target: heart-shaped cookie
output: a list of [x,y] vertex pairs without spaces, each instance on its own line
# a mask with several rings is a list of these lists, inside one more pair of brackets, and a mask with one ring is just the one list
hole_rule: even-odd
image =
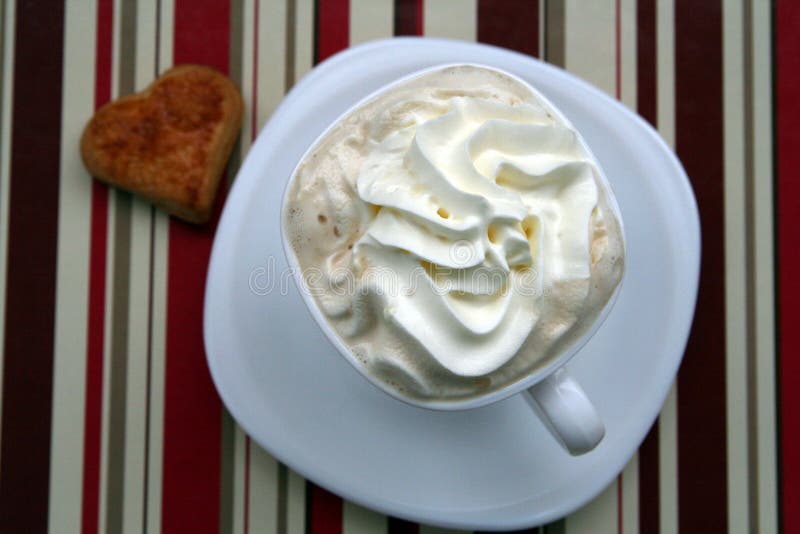
[[239,92],[229,79],[212,68],[194,65],[183,65],[171,69],[158,78],[143,92],[123,97],[104,106],[90,120],[83,133],[80,148],[83,161],[89,171],[99,179],[144,197],[180,218],[193,223],[205,223],[210,217],[219,181],[236,140],[242,120],[243,104]]

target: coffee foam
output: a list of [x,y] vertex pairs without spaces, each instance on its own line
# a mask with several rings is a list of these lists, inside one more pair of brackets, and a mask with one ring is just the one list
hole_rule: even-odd
[[[350,112],[317,145],[298,167],[288,193],[284,224],[289,242],[320,309],[366,372],[403,397],[415,399],[461,400],[507,386],[562,352],[591,326],[621,280],[624,262],[622,230],[606,184],[599,177],[597,166],[568,122],[519,82],[493,70],[464,66],[430,72],[394,88]],[[416,295],[391,298],[385,283],[370,279],[370,273],[383,266],[405,274],[412,262],[428,275],[428,283],[452,254],[459,237],[486,254],[476,260],[505,273],[507,283],[519,275],[512,262],[539,269],[540,292],[526,299],[509,292],[524,318],[515,328],[524,335],[491,337],[511,320],[501,313],[485,313],[482,289],[453,296],[434,295],[464,309],[461,324],[437,313],[416,325],[415,316],[427,313],[430,306],[408,307]],[[524,224],[533,225],[540,236],[554,227],[540,217],[530,224],[527,211],[537,198],[522,203],[513,187],[530,181],[534,168],[549,167],[545,156],[555,150],[559,155],[550,164],[580,164],[581,178],[566,165],[545,173],[552,184],[555,199],[568,171],[570,180],[579,180],[589,196],[590,210],[583,213],[587,238],[571,257],[586,261],[560,262],[544,253],[561,250],[551,238],[549,250],[539,241],[527,252],[513,246],[525,232]],[[434,133],[427,146],[438,147],[458,133],[446,125],[438,131],[431,127],[449,120],[462,126],[487,110],[507,131],[465,130],[472,144],[486,149],[471,161],[478,175],[463,181],[464,168],[446,159],[437,167],[447,179],[419,180],[426,171],[415,167],[437,161],[427,156],[414,162],[410,143],[424,144],[423,126]],[[529,135],[544,135],[538,146],[548,149],[541,154],[525,154],[513,161],[492,149],[523,114],[530,117]],[[507,150],[524,150],[526,137],[512,136],[504,142]],[[457,357],[487,340],[486,352],[476,352],[471,362]],[[420,190],[406,195],[390,188],[408,186],[411,179]],[[400,151],[400,163],[389,169],[391,161],[393,149]],[[559,147],[571,141],[574,152],[564,156]],[[512,189],[495,187],[502,176]],[[429,208],[417,197],[437,200]],[[499,318],[493,331],[486,320]],[[457,302],[462,294],[468,297],[467,304]],[[385,179],[396,171],[397,181]],[[493,250],[498,260],[487,260]]]

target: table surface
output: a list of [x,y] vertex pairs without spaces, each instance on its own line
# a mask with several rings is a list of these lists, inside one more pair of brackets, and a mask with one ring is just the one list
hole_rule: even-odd
[[94,110],[115,97],[140,90],[173,64],[200,63],[225,71],[240,88],[246,104],[244,127],[227,172],[228,187],[253,140],[287,90],[316,63],[353,44],[394,35],[432,35],[494,44],[544,59],[595,84],[650,121],[677,152],[691,178],[700,209],[704,248],[696,319],[679,376],[657,423],[619,478],[585,508],[540,530],[544,532],[749,532],[800,532],[800,395],[789,379],[800,375],[800,364],[787,357],[800,349],[800,330],[787,327],[797,314],[789,305],[800,284],[788,274],[800,267],[799,232],[787,219],[800,211],[799,136],[800,42],[792,35],[800,25],[799,4],[756,0],[693,3],[686,0],[202,0],[95,0],[2,2],[0,113],[0,346],[2,350],[0,445],[0,532],[29,532],[433,532],[439,529],[386,517],[344,501],[304,480],[252,443],[224,409],[208,375],[202,342],[202,312],[205,275],[215,224],[199,229],[176,221],[142,201],[93,181],[79,161],[79,133]]

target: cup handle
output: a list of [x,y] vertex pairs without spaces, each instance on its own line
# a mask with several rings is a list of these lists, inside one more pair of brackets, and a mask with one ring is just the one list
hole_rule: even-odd
[[523,392],[523,396],[539,415],[553,434],[571,454],[575,456],[587,453],[596,447],[605,435],[605,428],[594,406],[576,380],[562,367],[542,381]]

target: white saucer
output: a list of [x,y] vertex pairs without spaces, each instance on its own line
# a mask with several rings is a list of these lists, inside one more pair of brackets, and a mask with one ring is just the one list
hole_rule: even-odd
[[[374,42],[351,49],[318,66],[291,91],[258,137],[231,191],[217,232],[208,273],[205,308],[205,341],[211,375],[228,409],[253,439],[300,474],[344,497],[387,514],[426,523],[462,528],[509,529],[544,523],[570,513],[600,492],[619,472],[637,448],[658,413],[681,360],[693,314],[699,274],[700,241],[698,212],[689,182],[675,156],[647,124],[610,97],[565,72],[525,56],[484,45],[441,40],[410,38]],[[371,385],[339,355],[314,323],[288,274],[280,237],[280,205],[284,187],[298,159],[328,123],[367,94],[403,75],[434,65],[455,62],[480,63],[504,69],[529,82],[554,102],[582,133],[603,166],[619,201],[626,229],[628,250],[626,279],[615,306],[603,327],[568,365],[600,411],[608,432],[595,452],[572,458],[559,446],[520,396],[469,412],[433,412],[400,403]],[[271,279],[275,288],[263,289]]]

